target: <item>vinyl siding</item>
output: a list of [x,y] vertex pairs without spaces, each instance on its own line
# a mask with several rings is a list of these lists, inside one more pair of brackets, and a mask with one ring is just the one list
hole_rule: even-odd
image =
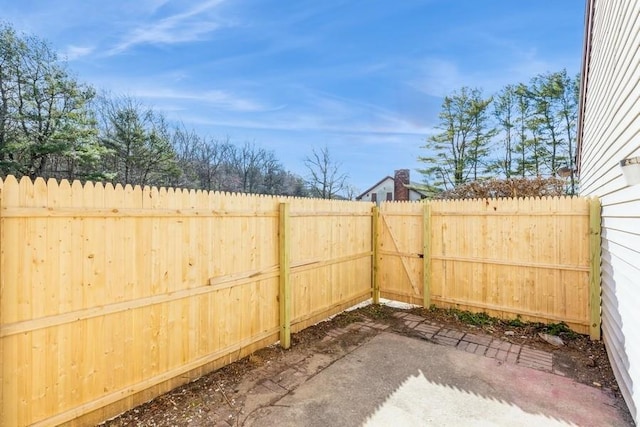
[[423,199],[422,195],[416,191],[412,190],[409,190],[409,199],[412,201],[418,201]]
[[622,393],[636,422],[640,405],[640,185],[626,186],[618,161],[631,156],[640,156],[640,2],[609,0],[592,0],[593,20],[591,31],[591,49],[588,61],[586,95],[582,100],[582,149],[580,161],[580,182],[582,194],[600,196],[602,204],[602,318],[603,338]]
[[377,195],[377,199],[378,203],[386,200],[386,196],[387,192],[391,192],[393,199],[394,187],[394,180],[389,177],[370,189],[364,194],[362,196],[360,200],[363,201],[371,201],[372,199],[371,195],[375,193]]

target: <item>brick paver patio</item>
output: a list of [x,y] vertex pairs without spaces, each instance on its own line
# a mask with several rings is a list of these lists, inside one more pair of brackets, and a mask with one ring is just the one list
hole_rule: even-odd
[[[449,328],[439,324],[431,322],[427,318],[404,312],[397,312],[392,315],[402,320],[404,326],[422,338],[438,344],[454,347],[460,350],[509,363],[563,375],[559,372],[554,372],[553,365],[553,354],[548,352],[512,343],[486,335],[479,335]],[[380,331],[388,329],[390,325],[367,320],[354,323],[346,327],[329,331],[323,341],[328,341],[350,331]]]
[[394,316],[402,320],[405,327],[424,339],[443,345],[454,347],[460,350],[496,359],[503,362],[515,364],[549,372],[553,372],[553,357],[552,353],[531,348],[526,346],[522,346],[488,336],[474,334],[452,329],[429,321],[423,317],[404,312],[395,312]]

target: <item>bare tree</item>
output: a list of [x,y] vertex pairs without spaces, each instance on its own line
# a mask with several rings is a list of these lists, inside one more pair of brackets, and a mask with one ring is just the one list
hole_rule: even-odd
[[197,159],[198,165],[198,172],[200,187],[207,190],[219,190],[221,187],[221,171],[225,164],[229,163],[229,156],[231,144],[228,137],[224,140],[220,140],[208,138],[202,140],[198,150],[199,154]]
[[284,186],[286,173],[283,166],[272,151],[265,152],[266,153],[261,172],[262,176],[262,184],[260,187],[260,193],[265,194],[282,194],[284,191]]
[[346,199],[351,200],[355,200],[356,198],[361,192],[358,188],[353,185],[350,185],[350,184],[345,186],[345,191],[344,189],[345,197]]
[[261,170],[267,156],[267,152],[263,149],[256,146],[254,142],[245,142],[244,145],[232,151],[231,161],[234,169],[241,181],[241,191],[245,193],[257,193],[261,175]]
[[176,155],[176,161],[181,173],[171,185],[174,187],[191,188],[204,188],[200,182],[198,174],[199,170],[198,159],[203,142],[201,138],[195,131],[186,129],[182,123],[174,127],[171,137],[171,142]]
[[309,176],[307,182],[311,190],[312,196],[327,199],[334,199],[340,192],[344,190],[347,184],[346,181],[349,176],[341,171],[341,163],[335,161],[331,156],[326,146],[317,151],[312,149],[312,154],[305,159],[304,163],[309,172]]
[[228,136],[225,140],[220,141],[216,139],[201,137],[193,130],[187,130],[182,126],[175,128],[172,137],[172,144],[176,153],[178,165],[181,171],[181,175],[175,186],[194,188],[206,190],[219,190],[221,186],[221,169],[230,162],[230,144]]

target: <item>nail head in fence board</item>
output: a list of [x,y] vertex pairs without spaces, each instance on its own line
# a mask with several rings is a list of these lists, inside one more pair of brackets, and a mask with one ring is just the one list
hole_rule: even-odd
[[599,198],[593,198],[590,202],[590,237],[589,241],[590,253],[589,295],[590,319],[590,338],[593,340],[600,340],[601,336],[601,273],[600,269],[601,255],[601,206]]
[[289,203],[280,203],[279,228],[279,247],[280,267],[279,294],[280,316],[280,345],[285,349],[290,348],[291,330],[291,299],[290,276],[290,267],[289,263],[290,259],[290,228]]
[[430,292],[431,284],[431,207],[428,202],[424,204],[423,217],[423,308],[429,308],[431,304]]
[[372,257],[372,294],[373,304],[379,304],[380,292],[380,288],[378,274],[378,255],[379,233],[378,220],[379,222],[379,209],[376,205],[372,209]]

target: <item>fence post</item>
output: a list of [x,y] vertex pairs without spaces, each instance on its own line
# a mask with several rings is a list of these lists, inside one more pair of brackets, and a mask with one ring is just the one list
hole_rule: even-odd
[[423,213],[423,307],[428,309],[431,304],[430,294],[431,274],[431,205],[425,201]]
[[589,200],[590,207],[589,212],[589,243],[590,267],[589,278],[589,282],[590,330],[590,338],[593,340],[600,340],[601,336],[601,273],[600,269],[601,257],[601,204],[599,199],[595,197]]
[[380,294],[380,290],[378,276],[378,251],[379,237],[378,232],[379,209],[377,206],[372,206],[372,227],[371,225],[372,232],[372,269],[371,273],[372,283],[372,296],[373,304],[379,304]]
[[280,203],[279,210],[279,262],[280,266],[279,285],[279,298],[280,338],[280,345],[285,349],[290,348],[291,336],[291,299],[290,276],[290,228],[289,203]]

